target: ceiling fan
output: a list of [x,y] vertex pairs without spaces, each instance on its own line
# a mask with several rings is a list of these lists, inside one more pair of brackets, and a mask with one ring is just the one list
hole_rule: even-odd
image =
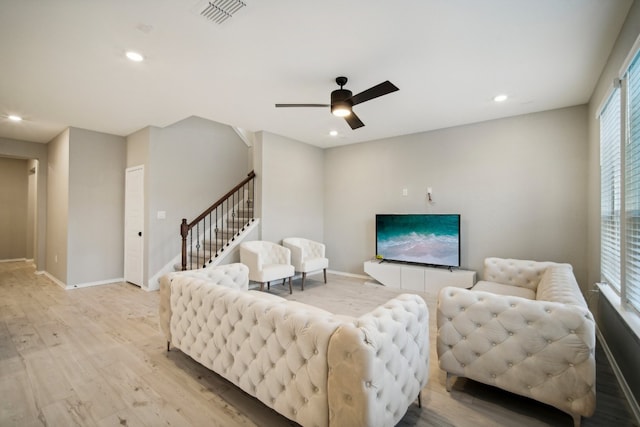
[[353,96],[351,91],[342,87],[349,81],[346,77],[336,77],[336,83],[341,87],[331,92],[331,104],[275,104],[276,108],[287,107],[330,107],[332,114],[344,118],[352,129],[357,129],[365,125],[352,110],[353,106],[399,90],[395,85],[388,81],[381,83],[359,93]]

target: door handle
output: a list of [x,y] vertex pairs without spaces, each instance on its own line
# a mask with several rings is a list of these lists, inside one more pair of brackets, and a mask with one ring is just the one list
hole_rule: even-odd
[[138,236],[142,236],[142,232],[140,232],[142,231],[138,232]]

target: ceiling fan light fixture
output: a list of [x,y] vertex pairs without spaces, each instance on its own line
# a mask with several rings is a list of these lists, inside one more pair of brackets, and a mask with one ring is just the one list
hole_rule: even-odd
[[338,117],[345,117],[350,115],[351,113],[351,106],[348,102],[340,101],[342,102],[338,102],[334,103],[331,107],[331,110],[332,114]]
[[144,56],[141,54],[137,52],[133,51],[127,51],[126,54],[125,54],[128,59],[134,62],[141,62],[144,60]]

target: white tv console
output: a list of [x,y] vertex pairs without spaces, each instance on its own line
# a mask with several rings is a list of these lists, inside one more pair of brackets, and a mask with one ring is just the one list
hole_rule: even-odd
[[364,271],[373,278],[385,286],[433,294],[437,294],[439,290],[447,286],[453,286],[466,288],[470,288],[476,283],[476,272],[472,271],[456,269],[439,268],[416,265],[386,262],[381,262],[377,260],[371,261],[364,261]]

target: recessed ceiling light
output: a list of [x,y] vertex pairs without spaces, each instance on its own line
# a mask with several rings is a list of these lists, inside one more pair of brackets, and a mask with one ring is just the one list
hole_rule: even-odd
[[502,102],[506,100],[507,100],[508,96],[504,94],[499,94],[501,95],[498,95],[493,98],[495,102]]
[[333,137],[337,136],[338,134],[339,133],[335,130],[333,130],[329,132],[329,135]]
[[126,57],[132,61],[136,62],[140,62],[144,60],[144,59],[143,55],[137,52],[131,51],[127,51],[126,53]]
[[23,120],[22,117],[21,117],[17,115],[9,115],[8,118],[10,120],[16,122],[22,121]]

